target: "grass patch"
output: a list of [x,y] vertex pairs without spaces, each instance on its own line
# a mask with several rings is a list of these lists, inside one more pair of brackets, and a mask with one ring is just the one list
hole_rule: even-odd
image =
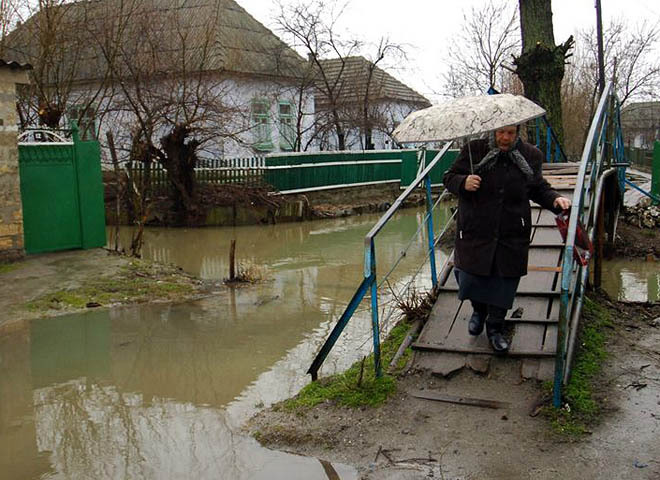
[[345,372],[318,380],[305,386],[297,396],[282,403],[282,407],[288,410],[294,410],[302,408],[310,408],[327,400],[332,401],[343,406],[353,407],[368,406],[375,407],[383,404],[390,395],[396,391],[396,380],[394,375],[404,367],[411,354],[410,349],[401,357],[392,373],[385,373],[386,369],[409,330],[409,324],[401,321],[390,333],[385,341],[381,345],[381,363],[383,367],[383,377],[376,378],[374,370],[374,358],[372,353],[363,361],[359,361],[354,364]]
[[[594,393],[597,378],[602,368],[603,363],[607,356],[605,348],[609,328],[613,326],[609,311],[602,306],[585,297],[583,308],[582,328],[578,340],[578,347],[574,359],[570,381],[564,389],[564,406],[560,409],[549,407],[546,412],[550,419],[553,428],[556,432],[569,436],[579,436],[588,432],[589,426],[596,421],[600,412],[600,407]],[[552,384],[545,387],[551,392]]]
[[15,270],[19,268],[19,265],[16,263],[0,263],[0,275],[3,274],[8,273]]
[[116,276],[110,277],[100,277],[89,281],[84,285],[77,288],[57,291],[43,295],[25,304],[25,308],[30,311],[37,312],[51,310],[80,309],[93,305],[99,306],[122,303],[136,303],[158,299],[173,299],[193,292],[194,288],[191,284],[179,281],[177,277],[167,273],[163,274],[156,271],[157,267],[144,261],[136,261],[122,268]]

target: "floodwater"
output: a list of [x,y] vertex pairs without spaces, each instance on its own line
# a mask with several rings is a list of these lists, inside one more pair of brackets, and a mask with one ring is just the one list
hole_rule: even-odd
[[640,302],[655,302],[660,301],[660,263],[641,259],[616,259],[604,262],[602,276],[603,288],[612,298],[623,301]]
[[[379,216],[367,215],[358,217],[272,226],[194,229],[148,229],[145,234],[144,257],[177,264],[190,273],[206,279],[221,279],[228,275],[228,252],[231,239],[237,239],[237,260],[254,267],[268,279],[264,283],[233,289],[220,285],[209,298],[177,305],[146,305],[33,321],[29,328],[0,338],[0,477],[11,479],[166,479],[355,479],[358,473],[351,467],[269,450],[237,431],[241,424],[259,409],[293,395],[310,380],[305,371],[362,279],[363,237]],[[384,332],[394,323],[391,288],[396,293],[409,282],[424,258],[423,212],[409,209],[396,217],[377,240],[379,275],[388,271],[413,237],[415,243],[382,290],[381,316]],[[343,369],[372,349],[370,313],[365,301],[327,360],[321,376]],[[428,265],[412,283],[427,289],[430,284]],[[126,243],[131,231],[123,230],[122,239]],[[439,265],[447,258],[438,250]]]

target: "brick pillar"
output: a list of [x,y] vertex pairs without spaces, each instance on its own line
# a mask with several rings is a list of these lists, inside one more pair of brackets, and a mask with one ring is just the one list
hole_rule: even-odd
[[23,222],[18,157],[17,136],[16,83],[27,83],[27,75],[25,71],[14,69],[3,65],[0,69],[0,261],[17,259],[24,255]]

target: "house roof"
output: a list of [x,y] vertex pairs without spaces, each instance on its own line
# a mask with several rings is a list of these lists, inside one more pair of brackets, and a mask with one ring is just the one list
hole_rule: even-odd
[[29,64],[22,64],[18,62],[14,61],[9,61],[2,59],[0,59],[0,67],[7,67],[12,70],[29,70],[33,67]]
[[[362,56],[320,60],[322,68],[329,79],[336,80],[339,76],[339,82],[341,89],[339,96],[339,102],[343,104],[357,103],[363,98],[367,85],[369,68],[374,67],[372,79],[369,87],[371,100],[389,100],[400,101],[414,104],[422,108],[430,106],[429,100],[391,75]],[[319,104],[327,103],[320,99]]]
[[69,67],[75,81],[87,81],[99,79],[107,69],[106,53],[112,44],[105,40],[123,29],[120,55],[126,64],[152,62],[157,71],[172,73],[173,67],[184,55],[189,69],[198,66],[198,71],[225,71],[245,74],[284,77],[299,77],[305,62],[301,57],[233,0],[137,0],[120,2],[116,0],[96,0],[65,3],[46,12],[40,12],[18,27],[9,36],[5,51],[18,60],[38,65],[45,46],[39,44],[39,31],[44,31],[49,24],[58,25],[52,35],[50,51],[55,60]]

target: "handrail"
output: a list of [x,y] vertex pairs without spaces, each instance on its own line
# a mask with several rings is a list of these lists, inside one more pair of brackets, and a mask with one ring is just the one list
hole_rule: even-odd
[[[425,167],[412,183],[401,194],[366,235],[364,241],[364,278],[337,323],[314,359],[307,372],[315,381],[318,377],[318,371],[367,292],[371,290],[371,307],[375,373],[378,378],[382,375],[382,370],[380,358],[380,332],[378,312],[378,287],[376,261],[375,238],[400,207],[405,199],[423,182],[425,183],[427,212],[426,219],[429,253],[433,286],[437,286],[437,274],[435,264],[435,243],[432,216],[433,205],[431,201],[431,192],[430,173],[454,142],[448,142]],[[418,153],[419,165],[425,165],[426,148],[421,148]]]
[[[578,263],[574,275],[574,252],[578,220],[583,220],[586,208],[590,208],[590,213],[585,226],[588,232],[596,218],[594,213],[600,191],[592,192],[604,161],[607,139],[608,119],[608,110],[613,93],[613,85],[611,81],[606,87],[601,97],[589,131],[582,155],[573,198],[573,206],[571,210],[563,255],[560,297],[560,309],[555,366],[555,372],[553,394],[553,405],[558,408],[561,404],[561,392],[563,383],[568,377],[568,367],[572,360],[566,356],[574,351],[567,344],[574,341],[575,331],[569,331],[569,322],[573,315],[576,298],[580,306],[588,273],[588,266],[583,267]],[[587,169],[591,166],[590,176],[587,180]],[[571,285],[574,277],[576,280],[575,285]],[[617,126],[615,120],[612,125]]]

